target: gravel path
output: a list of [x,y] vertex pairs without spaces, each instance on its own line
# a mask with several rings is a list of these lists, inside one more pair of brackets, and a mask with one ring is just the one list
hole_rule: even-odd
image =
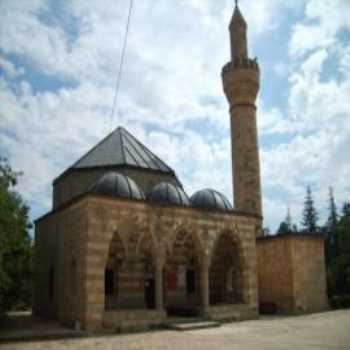
[[238,323],[226,324],[218,328],[193,331],[178,332],[174,331],[162,331],[138,334],[91,337],[78,339],[9,344],[0,344],[0,349],[13,350],[114,350],[130,350],[153,349],[166,350],[170,349],[191,350],[217,350],[221,349],[258,350],[281,350],[288,349],[292,350],[317,349],[339,349],[350,350],[350,310],[341,310],[317,314],[295,317],[276,317]]

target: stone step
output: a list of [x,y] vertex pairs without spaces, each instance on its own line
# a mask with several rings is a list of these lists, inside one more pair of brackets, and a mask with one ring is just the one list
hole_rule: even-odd
[[171,329],[179,331],[183,331],[196,330],[210,328],[219,327],[222,325],[218,322],[212,321],[199,321],[197,322],[191,322],[179,323],[177,322],[168,324],[168,328]]

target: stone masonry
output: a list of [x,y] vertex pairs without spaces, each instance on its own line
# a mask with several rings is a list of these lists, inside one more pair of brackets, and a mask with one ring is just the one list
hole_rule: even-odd
[[[256,214],[262,216],[260,173],[258,142],[256,114],[256,107],[255,103],[259,89],[259,84],[260,78],[259,67],[256,61],[248,58],[247,37],[247,25],[237,6],[230,25],[231,47],[232,57],[230,62],[224,66],[222,73],[223,84],[225,93],[230,106],[231,125],[232,161],[233,177],[234,199],[236,209]],[[261,233],[260,229],[257,234]]]
[[[190,236],[195,245],[195,255],[198,262],[197,273],[199,277],[200,285],[197,291],[199,307],[203,316],[213,319],[229,319],[236,320],[257,317],[257,293],[255,232],[256,220],[253,216],[230,213],[205,212],[193,209],[167,206],[156,206],[145,203],[120,199],[118,200],[96,195],[88,194],[55,213],[47,215],[37,222],[37,255],[38,263],[37,278],[38,284],[34,310],[35,314],[58,319],[64,323],[72,325],[78,320],[87,330],[98,330],[111,324],[122,327],[128,324],[158,324],[164,321],[166,314],[166,304],[168,297],[164,293],[164,269],[168,258],[174,254],[178,235]],[[141,253],[143,245],[149,249],[156,286],[156,306],[153,311],[141,306],[134,308],[124,308],[114,311],[106,311],[106,298],[104,288],[104,277],[110,245],[115,234],[118,234],[123,245],[125,265],[145,262]],[[222,235],[226,235],[237,247],[237,253],[240,257],[242,298],[239,303],[210,304],[210,267],[213,260],[217,243]],[[142,274],[130,279],[128,283],[137,281],[137,286],[130,288],[128,294],[140,287],[143,301],[144,283]],[[54,275],[50,293],[50,269]]]
[[272,305],[276,308],[277,312],[292,313],[294,314],[325,311],[328,308],[325,272],[324,247],[324,240],[323,235],[289,234],[265,237],[257,239],[258,278],[259,301],[261,305],[268,304]]
[[165,173],[146,170],[144,169],[135,169],[128,167],[110,167],[108,168],[101,168],[77,170],[71,170],[65,174],[56,179],[53,184],[53,207],[57,208],[66,202],[77,196],[78,196],[87,191],[89,187],[95,183],[99,178],[107,172],[115,170],[122,174],[126,175],[133,179],[146,194],[157,184],[166,181],[174,184],[175,185],[182,186],[176,177],[170,175]]

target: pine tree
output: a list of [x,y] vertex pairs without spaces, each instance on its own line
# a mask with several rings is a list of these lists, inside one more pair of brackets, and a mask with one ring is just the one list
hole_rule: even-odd
[[327,220],[326,229],[326,258],[327,266],[338,254],[338,228],[339,218],[334,198],[333,190],[334,189],[330,188],[329,193],[329,215]]
[[342,214],[338,220],[337,230],[338,248],[338,254],[334,257],[330,263],[329,276],[329,285],[328,287],[330,295],[350,295],[350,203],[345,203],[343,207]]
[[289,229],[287,223],[284,221],[282,221],[276,233],[278,235],[283,234],[287,234],[289,233]]
[[297,224],[293,224],[292,227],[292,232],[295,233],[299,233],[299,230]]
[[310,234],[318,232],[318,228],[317,224],[318,220],[318,215],[316,210],[314,206],[314,203],[310,186],[308,186],[305,200],[304,204],[303,217],[301,224],[303,228],[303,232],[306,233],[310,233]]
[[291,216],[290,209],[288,206],[287,211],[286,218],[281,223],[276,233],[277,234],[283,234],[294,233],[295,227],[292,222],[292,218]]
[[292,233],[292,219],[291,214],[289,206],[287,209],[287,213],[286,217],[285,222],[287,226],[288,233]]
[[263,230],[263,236],[268,236],[272,233],[270,233],[270,228],[268,227],[264,227]]

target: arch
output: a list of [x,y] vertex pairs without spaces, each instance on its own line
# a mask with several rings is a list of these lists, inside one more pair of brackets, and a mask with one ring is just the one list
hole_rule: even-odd
[[192,232],[184,229],[179,229],[175,235],[171,246],[167,252],[165,266],[165,292],[167,308],[168,313],[183,316],[197,316],[200,303],[200,276],[201,248],[200,241],[193,231]]
[[147,232],[141,236],[138,242],[136,251],[137,257],[141,262],[142,266],[141,276],[142,280],[141,283],[143,287],[143,293],[145,305],[146,309],[155,309],[156,305],[156,279],[155,272],[157,261],[156,253],[155,244],[154,240],[151,234]]
[[105,267],[104,280],[105,307],[107,309],[113,309],[118,307],[119,301],[120,270],[123,263],[125,259],[125,248],[121,238],[118,231],[115,230],[112,235],[112,237],[109,244]]
[[158,250],[157,248],[158,246],[153,235],[149,232],[145,232],[142,234],[140,234],[134,248],[136,255],[142,258],[147,258],[151,257],[154,262],[154,264],[157,257]]
[[144,218],[141,216],[133,213],[125,217],[117,220],[112,223],[108,226],[108,230],[113,232],[118,231],[120,239],[123,244],[126,259],[133,258],[137,253],[137,248],[141,239],[148,231],[148,227],[143,223]]
[[223,231],[218,237],[213,248],[209,274],[209,284],[210,304],[213,305],[223,303],[229,304],[244,303],[244,277],[243,273],[244,263],[244,259],[241,245],[239,239],[234,235],[232,231]]
[[150,233],[139,230],[134,231],[136,225],[130,225],[129,229],[125,224],[121,227],[122,235],[119,231],[114,231],[113,235],[110,241],[105,267],[105,305],[107,310],[116,309],[154,309],[156,304],[155,299],[155,274],[156,252],[154,239]]

